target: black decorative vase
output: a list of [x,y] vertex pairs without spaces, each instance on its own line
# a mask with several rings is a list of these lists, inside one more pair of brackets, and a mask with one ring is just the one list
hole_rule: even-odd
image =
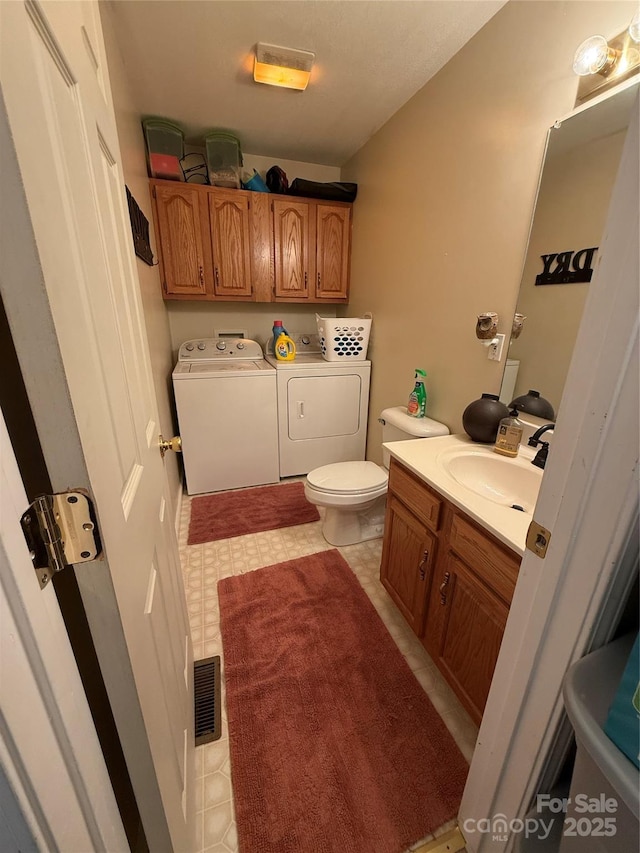
[[463,427],[465,431],[473,441],[485,443],[494,443],[500,420],[508,416],[509,410],[499,399],[498,395],[483,393],[481,398],[469,404],[464,411],[462,417]]
[[555,415],[553,407],[549,401],[541,397],[539,392],[535,390],[529,390],[526,395],[522,395],[514,399],[510,404],[510,408],[514,407],[519,411],[523,412],[551,421],[555,420]]

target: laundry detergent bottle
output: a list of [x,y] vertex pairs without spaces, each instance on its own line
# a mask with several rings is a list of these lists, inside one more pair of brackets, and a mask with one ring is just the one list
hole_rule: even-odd
[[274,347],[275,358],[279,361],[292,361],[295,359],[296,351],[295,343],[288,335],[283,332],[279,336],[276,341]]
[[273,332],[273,338],[274,354],[275,352],[275,348],[278,337],[283,334],[288,335],[286,329],[284,328],[282,320],[274,320],[273,325],[272,334]]
[[408,401],[407,410],[409,415],[420,418],[426,415],[427,394],[424,382],[426,375],[426,371],[419,369],[415,369],[415,384]]

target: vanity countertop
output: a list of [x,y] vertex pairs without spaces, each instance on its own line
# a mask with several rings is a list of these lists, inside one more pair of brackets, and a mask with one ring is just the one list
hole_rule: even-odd
[[[492,445],[482,445],[472,441],[465,435],[450,435],[446,436],[384,443],[384,446],[392,456],[492,534],[520,556],[524,554],[527,530],[532,519],[532,513],[520,511],[485,498],[455,480],[442,464],[444,456],[457,449],[473,451],[478,448],[492,449]],[[535,450],[521,445],[518,460],[530,462],[533,458]]]

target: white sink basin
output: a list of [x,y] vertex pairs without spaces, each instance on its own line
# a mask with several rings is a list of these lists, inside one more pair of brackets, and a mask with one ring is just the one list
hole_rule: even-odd
[[542,477],[542,470],[531,464],[531,458],[520,456],[512,458],[502,456],[494,452],[491,448],[478,447],[476,448],[452,448],[440,454],[439,461],[445,471],[459,484],[481,496],[497,504],[522,510],[528,514],[532,514],[537,498]]

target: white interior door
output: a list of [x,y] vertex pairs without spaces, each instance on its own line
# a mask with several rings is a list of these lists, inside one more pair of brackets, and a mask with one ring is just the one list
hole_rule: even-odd
[[[190,789],[194,755],[193,736],[192,657],[175,535],[166,502],[166,483],[158,443],[158,420],[124,195],[124,188],[97,2],[36,2],[0,3],[0,78],[56,338],[99,521],[101,534],[156,779],[142,792],[136,764],[126,746],[126,721],[115,715],[151,849],[191,850]],[[163,822],[151,805],[158,796],[172,841],[154,835]],[[49,350],[42,340],[43,370]],[[99,622],[101,602],[95,602]],[[38,298],[26,291],[23,299]]]
[[[127,849],[126,839],[74,658],[52,586],[40,591],[20,525],[20,518],[28,504],[3,418],[0,412],[0,764],[20,806],[36,849],[69,851],[76,850],[118,851]],[[8,828],[18,849],[24,849],[24,840],[17,841],[15,826]],[[0,812],[6,817],[8,813],[0,799]]]

